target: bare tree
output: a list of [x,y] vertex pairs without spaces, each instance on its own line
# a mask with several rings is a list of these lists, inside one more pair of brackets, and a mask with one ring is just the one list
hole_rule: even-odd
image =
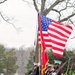
[[[8,18],[6,19],[2,13],[3,12],[0,12],[0,16],[1,16],[3,20],[9,23],[10,23]],[[6,2],[8,0],[0,0],[0,4],[2,4]]]
[[[13,22],[14,18],[13,17],[11,18],[8,17],[3,14],[4,13],[0,11],[0,16],[4,21],[13,26],[14,29],[15,27],[15,30],[20,31],[21,31],[20,28],[16,28]],[[0,0],[0,4],[2,4],[6,2],[7,1],[9,0]]]
[[[41,12],[41,14],[46,15],[49,14],[50,12],[55,11],[54,13],[58,13],[59,14],[58,19],[61,22],[69,20],[71,22],[71,21],[73,22],[71,18],[75,15],[75,1],[74,0],[52,0],[52,1],[51,0],[41,0],[41,2],[40,2],[40,10],[38,9],[38,5],[37,4],[38,4],[38,2],[36,2],[36,0],[33,0],[33,4],[34,4],[35,8],[38,13],[40,11]],[[64,13],[67,12],[67,14]],[[64,15],[64,18],[63,18],[63,15]],[[68,12],[69,9],[70,11]],[[71,10],[70,9],[71,9]],[[65,15],[64,14],[65,14]],[[68,14],[68,15],[67,14]],[[66,15],[67,15],[67,16]],[[70,19],[70,20],[69,20]]]
[[1,4],[7,1],[8,0],[0,0],[0,4]]
[[[61,22],[73,25],[75,28],[75,20],[74,22],[75,14],[75,0],[30,0],[32,1],[28,0],[22,0],[26,3],[31,4],[35,7],[35,10],[38,11],[36,12],[46,16],[50,16],[52,14],[56,14],[57,16],[57,20]],[[73,29],[73,31],[75,35],[75,31]],[[72,39],[75,38],[75,36],[73,36]],[[37,51],[37,50],[36,49],[36,51]],[[38,57],[38,56],[37,55],[37,57]]]
[[[44,15],[47,15],[51,13],[52,11],[55,15],[56,12],[59,16],[56,17],[58,17],[58,21],[62,22],[66,21],[74,25],[75,25],[75,20],[74,22],[72,18],[74,17],[75,13],[75,0],[32,0],[34,6],[37,12],[39,12]],[[31,3],[26,0],[22,0],[28,3],[28,4]]]

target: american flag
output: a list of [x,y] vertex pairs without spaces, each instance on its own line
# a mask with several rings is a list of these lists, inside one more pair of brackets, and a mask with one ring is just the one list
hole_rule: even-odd
[[[55,56],[62,57],[63,55],[65,46],[70,35],[72,31],[72,27],[70,25],[66,25],[62,24],[59,22],[53,20],[45,16],[39,16],[39,21],[40,19],[39,23],[40,21],[39,25],[40,23],[39,29],[38,38],[40,46],[42,41],[44,43],[44,47],[45,51],[47,49],[52,49],[53,55]],[[41,25],[41,30],[40,28]]]

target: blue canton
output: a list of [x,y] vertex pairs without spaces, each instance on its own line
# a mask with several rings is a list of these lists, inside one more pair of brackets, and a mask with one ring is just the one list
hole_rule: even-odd
[[52,21],[52,19],[45,17],[47,16],[42,16],[42,31],[47,31],[49,26]]

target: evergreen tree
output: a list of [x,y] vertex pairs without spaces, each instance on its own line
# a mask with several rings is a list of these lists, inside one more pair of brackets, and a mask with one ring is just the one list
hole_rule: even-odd
[[6,48],[2,45],[0,45],[0,73],[4,73],[6,75],[12,75],[17,72],[15,71],[18,69],[18,65],[16,65],[16,63],[17,59],[15,53],[15,49],[13,49],[6,51]]
[[26,69],[27,69],[27,73],[24,75],[28,75],[32,72],[33,68],[34,64],[33,66],[34,60],[34,50],[30,52],[30,56]]

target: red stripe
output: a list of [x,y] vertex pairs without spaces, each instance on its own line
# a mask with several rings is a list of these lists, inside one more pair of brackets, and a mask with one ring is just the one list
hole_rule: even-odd
[[[45,32],[44,34],[42,30],[42,33],[44,36],[48,36],[48,32],[47,35]],[[41,33],[38,33],[39,37],[41,34]]]
[[58,41],[51,40],[51,42],[60,46],[63,46],[64,48],[65,44],[58,42],[60,41],[56,42]]
[[47,36],[49,35],[42,32],[43,36]]
[[[70,29],[68,26],[60,25],[58,25],[51,23],[52,25],[64,31],[69,34],[72,33],[66,29],[65,28],[69,28]],[[66,27],[64,28],[62,27]]]
[[67,36],[61,32],[55,29],[49,27],[49,30],[54,32],[64,37],[68,37],[67,38],[69,37]]
[[61,58],[62,57],[64,56],[62,55],[57,53],[53,53],[53,55]]
[[65,25],[57,21],[53,20],[54,23],[65,26],[72,30],[72,26],[68,25]]
[[54,23],[61,25],[61,23],[57,21],[53,20]]
[[51,42],[51,40],[49,39],[44,39],[46,43],[47,42]]
[[[40,29],[40,32],[38,33],[38,36],[40,36],[40,38],[38,38],[38,41],[41,42],[41,44],[43,46],[44,49],[47,49],[47,46],[48,48],[52,48],[52,50],[56,50],[56,51],[64,52],[64,47],[65,47],[67,41],[68,40],[69,36],[71,34],[71,31],[67,30],[69,29],[72,30],[72,27],[68,25],[68,26],[63,25],[63,24],[59,23],[60,22],[54,21],[51,23],[50,26],[48,27],[48,30],[46,31],[46,33],[44,33],[45,31],[44,32],[42,31],[42,21],[40,21],[40,27],[41,29]],[[56,56],[62,57],[63,55],[59,53],[55,53],[55,52],[52,53]],[[52,25],[57,28],[65,32],[66,34],[64,34],[64,33],[54,28],[51,28],[51,25]],[[57,34],[54,34],[50,32],[51,31]],[[56,46],[53,45],[51,43],[55,44]],[[61,42],[58,41],[56,40],[60,40]],[[55,35],[58,34],[59,36]],[[52,39],[55,38],[55,40]],[[65,35],[68,34],[68,35]],[[60,45],[60,48],[59,48]],[[48,31],[49,30],[49,32]],[[54,37],[52,38],[52,37]],[[49,42],[51,42],[49,43]],[[65,42],[63,43],[63,42]],[[56,46],[58,46],[56,47]],[[61,47],[63,47],[61,48]],[[54,23],[53,22],[54,22]],[[65,27],[65,28],[64,28]],[[47,38],[48,37],[48,38]],[[51,38],[50,37],[51,37]],[[62,49],[63,48],[63,49]]]
[[59,40],[65,41],[66,43],[67,40],[63,38],[61,38],[53,34],[49,33],[50,36],[55,38]]
[[68,28],[72,30],[72,26],[68,25],[67,26]]
[[52,47],[52,45],[46,44],[45,43],[46,47]]
[[52,45],[52,49],[57,51],[64,52],[64,50],[60,48],[53,46]]
[[[44,42],[51,42],[51,40],[49,39],[44,39]],[[41,39],[39,37],[38,41],[41,42]]]

